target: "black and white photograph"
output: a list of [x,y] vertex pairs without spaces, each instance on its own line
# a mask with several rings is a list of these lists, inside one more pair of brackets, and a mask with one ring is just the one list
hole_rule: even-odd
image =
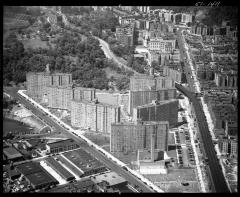
[[45,6],[3,5],[3,37],[2,70],[3,98],[2,102],[3,114],[3,161],[3,193],[114,193],[118,194],[129,193],[238,193],[238,6],[225,6],[219,1],[200,2],[196,1],[190,6],[126,6],[122,5],[102,6]]

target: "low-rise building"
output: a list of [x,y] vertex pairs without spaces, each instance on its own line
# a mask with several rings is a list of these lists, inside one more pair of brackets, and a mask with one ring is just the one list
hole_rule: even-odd
[[72,139],[68,139],[64,140],[60,140],[55,142],[48,143],[46,146],[47,153],[57,153],[65,151],[72,150],[78,148],[79,148],[79,146],[77,142]]
[[113,189],[117,187],[125,186],[127,183],[127,182],[124,178],[120,176],[115,172],[106,172],[106,173],[98,175],[95,176],[90,179],[96,184],[100,185],[100,183],[105,182],[106,182],[106,184],[107,188],[113,188]]
[[14,161],[18,161],[23,160],[23,155],[17,150],[13,147],[7,147],[3,149],[3,154],[6,156],[7,160]]

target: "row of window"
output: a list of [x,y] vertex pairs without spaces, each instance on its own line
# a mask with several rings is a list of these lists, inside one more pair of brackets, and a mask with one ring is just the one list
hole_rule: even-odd
[[50,151],[52,153],[56,153],[65,151],[74,149],[74,147],[75,149],[77,145],[75,144],[76,145],[72,145],[61,147],[52,148]]

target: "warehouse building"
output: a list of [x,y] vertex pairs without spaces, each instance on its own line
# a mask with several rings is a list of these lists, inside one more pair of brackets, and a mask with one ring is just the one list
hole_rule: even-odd
[[72,100],[71,105],[71,122],[72,126],[77,127],[88,129],[104,133],[110,133],[111,129],[111,123],[115,123],[120,121],[120,108],[119,106],[111,105],[100,103],[97,100],[93,102],[91,102],[84,100],[80,101]]
[[116,173],[117,172],[106,172],[106,173],[95,176],[90,179],[94,182],[94,183],[99,185],[100,184],[103,182],[106,182],[107,188],[113,188],[113,189],[118,187],[125,186],[127,183],[127,181]]
[[154,101],[150,104],[142,105],[144,106],[139,106],[133,109],[133,121],[137,121],[139,119],[143,121],[168,121],[170,126],[173,126],[177,124],[178,120],[178,100],[176,99],[170,99],[172,100],[160,101]]
[[29,184],[35,189],[41,189],[41,188],[49,186],[58,184],[59,182],[46,171],[44,170],[46,169],[42,168],[40,164],[35,162],[28,162],[16,166],[17,171],[19,171],[26,179]]
[[48,154],[57,153],[65,151],[72,150],[78,148],[79,148],[79,146],[77,142],[72,139],[64,139],[66,140],[61,140],[54,142],[53,142],[46,144],[46,149]]
[[76,178],[68,171],[58,162],[53,158],[51,157],[49,157],[45,159],[46,163],[60,175],[64,180],[69,181],[73,180]]
[[107,171],[107,169],[103,164],[88,153],[85,150],[81,149],[76,149],[78,150],[70,151],[62,154],[69,160],[81,170],[83,174],[80,176],[83,177],[88,176],[102,172]]
[[23,160],[23,155],[17,150],[13,147],[7,147],[3,149],[3,153],[6,157],[7,160],[13,161],[16,162],[14,161],[19,161]]
[[150,150],[151,146],[151,137],[154,133],[154,137],[155,141],[154,144],[155,149],[163,150],[167,150],[168,132],[169,128],[169,124],[167,121],[155,122],[150,122],[136,121],[138,122],[118,123],[112,124],[111,136],[110,141],[110,151],[114,153],[117,152],[122,152],[126,153],[130,152],[134,152],[140,149],[145,149]]

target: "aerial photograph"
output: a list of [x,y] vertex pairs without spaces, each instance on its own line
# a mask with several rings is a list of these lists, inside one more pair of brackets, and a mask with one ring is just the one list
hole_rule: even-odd
[[3,97],[2,101],[3,115],[3,161],[3,193],[143,193],[238,193],[238,35],[238,6],[198,5],[192,6],[7,6],[3,5],[3,50],[2,57]]

